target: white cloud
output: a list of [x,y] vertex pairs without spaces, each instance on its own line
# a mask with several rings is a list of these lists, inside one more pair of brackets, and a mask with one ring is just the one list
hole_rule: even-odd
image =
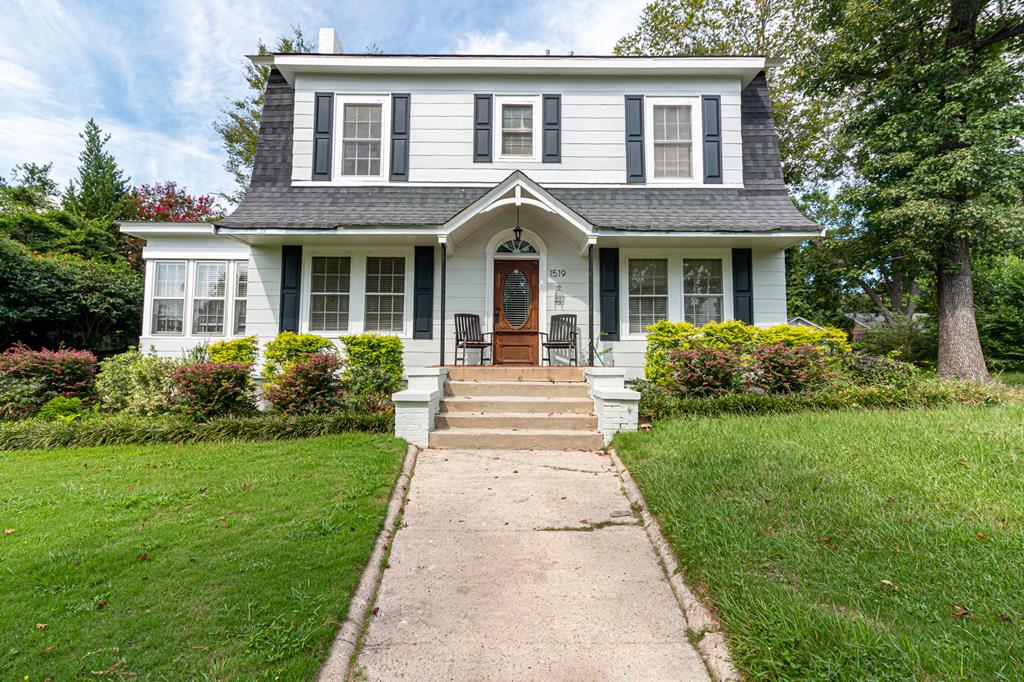
[[522,16],[538,17],[537,22],[517,29],[513,35],[508,28],[489,33],[473,32],[463,34],[455,43],[455,52],[466,54],[545,54],[548,49],[552,55],[573,53],[580,55],[599,55],[611,53],[617,41],[636,26],[643,8],[646,4],[646,0],[571,0],[557,3],[535,2],[533,7],[522,7]]

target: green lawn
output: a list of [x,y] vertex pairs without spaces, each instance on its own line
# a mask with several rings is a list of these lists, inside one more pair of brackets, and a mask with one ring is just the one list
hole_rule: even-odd
[[336,632],[383,521],[386,504],[404,454],[404,444],[388,435],[349,434],[284,442],[67,449],[0,453],[0,527],[14,531],[0,536],[0,633],[0,680],[127,679],[260,679],[305,680],[313,678]]
[[1007,371],[995,374],[994,377],[999,381],[1009,386],[1024,387],[1024,372],[1016,371]]
[[1024,679],[1024,407],[892,411],[845,411],[762,417],[725,417],[658,422],[651,433],[620,434],[615,445],[678,554],[689,581],[715,605],[731,637],[733,653],[742,671],[751,679],[932,679]]

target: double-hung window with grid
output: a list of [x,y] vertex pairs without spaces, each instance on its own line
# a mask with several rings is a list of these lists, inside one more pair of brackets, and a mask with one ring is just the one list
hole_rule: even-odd
[[238,335],[244,335],[246,330],[247,298],[248,268],[248,263],[244,261],[238,261],[235,266],[235,284],[233,306],[233,313],[234,317],[233,328],[233,334]]
[[365,294],[364,327],[366,331],[378,331],[401,332],[404,328],[405,257],[375,257],[371,256],[366,258],[366,283]]
[[184,330],[184,310],[187,261],[155,261],[152,300],[152,334],[182,334]]
[[342,138],[342,174],[348,176],[381,176],[382,138],[382,105],[373,103],[345,103],[343,109]]
[[501,111],[501,156],[521,156],[528,157],[533,156],[533,104],[503,104]]
[[653,110],[653,133],[654,178],[693,178],[691,106],[687,105],[654,105]]
[[197,335],[220,335],[224,333],[226,293],[227,261],[196,261],[194,273],[194,286],[192,298],[192,334]]
[[664,259],[630,259],[628,271],[628,317],[630,334],[643,334],[650,325],[667,318],[668,300],[668,261]]
[[351,257],[317,256],[312,258],[311,269],[310,312],[310,331],[347,331],[349,323],[351,273]]
[[724,313],[723,263],[721,259],[683,259],[683,298],[684,320],[696,326],[702,326],[712,322],[722,322]]

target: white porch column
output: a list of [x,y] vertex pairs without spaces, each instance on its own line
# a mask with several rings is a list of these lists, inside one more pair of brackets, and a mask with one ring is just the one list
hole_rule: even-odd
[[626,369],[611,367],[590,367],[583,369],[590,388],[590,393],[595,405],[595,413],[598,419],[598,429],[603,435],[605,444],[610,443],[615,433],[622,431],[636,431],[638,427],[638,418],[640,393],[625,387]]
[[392,399],[395,405],[395,436],[420,447],[429,447],[429,433],[433,429],[448,372],[447,368],[439,367],[409,368],[406,373],[407,389],[392,394]]

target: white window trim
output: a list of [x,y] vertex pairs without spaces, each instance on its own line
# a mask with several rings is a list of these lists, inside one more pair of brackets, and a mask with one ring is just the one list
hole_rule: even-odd
[[732,280],[733,276],[731,248],[720,249],[708,248],[696,248],[683,250],[620,249],[619,276],[619,315],[620,339],[624,341],[646,341],[647,333],[630,333],[629,322],[628,268],[630,259],[668,259],[668,296],[667,319],[672,322],[684,322],[683,295],[683,260],[691,258],[712,259],[721,259],[723,263],[723,320],[734,320]]
[[[493,142],[494,158],[499,162],[514,162],[525,163],[538,161],[541,131],[539,127],[542,111],[542,97],[538,94],[522,95],[495,95],[494,100],[494,110],[492,114],[492,121],[494,136]],[[528,155],[508,155],[502,154],[502,109],[504,105],[527,105],[532,107],[532,153]]]
[[[229,331],[226,335],[232,338],[244,338],[247,334],[245,331],[240,333],[236,331],[236,315],[238,302],[242,300],[246,302],[246,329],[249,329],[248,291],[252,269],[249,265],[249,260],[236,259],[229,261],[229,272],[231,277],[229,290],[230,294],[229,305],[225,307],[230,309],[225,312],[228,315]],[[246,292],[246,296],[243,300],[238,295],[238,271],[241,264],[246,265],[247,269]]]
[[[189,298],[190,288],[189,284],[191,273],[190,261],[186,259],[170,258],[151,259],[152,268],[147,267],[147,284],[145,293],[147,305],[145,312],[144,326],[149,335],[163,337],[183,337],[189,335],[190,327],[186,326],[189,321]],[[155,295],[157,280],[156,272],[159,263],[184,263],[185,267],[182,301],[182,332],[157,332],[154,328],[155,303],[157,299]],[[179,300],[176,298],[158,297],[162,300]]]
[[[330,338],[349,334],[372,333],[397,336],[403,339],[412,339],[413,321],[412,317],[413,309],[412,302],[414,291],[413,249],[400,247],[394,248],[346,247],[319,247],[303,249],[299,328],[301,332],[315,334]],[[370,331],[365,329],[366,263],[367,256],[399,256],[405,258],[405,285],[403,299],[403,329],[399,332]],[[346,256],[351,258],[348,328],[343,330],[310,330],[312,267],[312,258],[322,256]]]
[[[703,185],[703,141],[701,96],[644,97],[644,144],[646,184],[689,185]],[[655,106],[689,106],[691,110],[691,151],[692,173],[691,178],[669,177],[655,177],[654,136],[653,110]]]
[[[232,293],[230,282],[233,270],[230,261],[223,259],[195,259],[191,265],[191,290],[188,303],[190,321],[189,336],[200,338],[219,338],[231,335],[226,333],[230,322],[228,318],[229,308],[228,296]],[[218,333],[197,333],[191,325],[195,317],[195,311],[197,300],[223,300],[222,330]],[[196,285],[195,278],[198,272],[199,263],[208,264],[224,264],[224,292],[222,297],[196,297]]]
[[[388,182],[390,175],[391,95],[365,95],[337,94],[335,100],[333,148],[332,153],[333,178],[338,181],[329,184],[359,185],[366,184],[376,184]],[[343,153],[344,109],[346,104],[379,104],[381,108],[381,151],[380,174],[369,176],[343,174]]]

